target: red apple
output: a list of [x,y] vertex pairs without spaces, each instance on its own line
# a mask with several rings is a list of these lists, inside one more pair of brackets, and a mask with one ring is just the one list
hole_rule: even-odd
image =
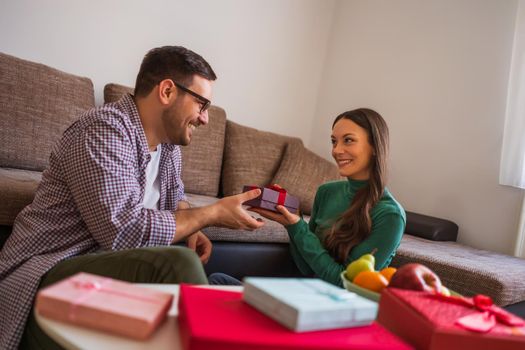
[[434,272],[424,265],[417,263],[409,263],[397,269],[397,270],[392,277],[388,287],[431,292],[441,291],[442,285],[440,279]]

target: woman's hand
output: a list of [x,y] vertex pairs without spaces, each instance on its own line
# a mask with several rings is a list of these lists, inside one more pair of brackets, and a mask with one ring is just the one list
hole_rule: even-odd
[[252,207],[247,209],[247,210],[255,212],[266,218],[277,222],[285,226],[294,224],[301,220],[299,216],[288,211],[287,208],[281,205],[277,205],[276,208],[279,212],[279,213],[264,209]]

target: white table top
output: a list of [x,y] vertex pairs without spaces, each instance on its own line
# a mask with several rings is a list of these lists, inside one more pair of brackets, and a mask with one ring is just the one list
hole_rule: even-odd
[[[121,349],[131,350],[140,349],[149,349],[161,350],[165,349],[176,350],[182,349],[179,338],[178,319],[178,303],[179,285],[169,284],[138,284],[138,285],[163,291],[173,293],[174,297],[172,306],[168,313],[167,319],[154,333],[147,341],[138,341],[102,332],[55,321],[40,315],[35,312],[35,318],[40,327],[52,338],[59,344],[67,349],[110,349],[114,350]],[[242,291],[242,287],[236,286],[204,286],[202,287],[238,291]]]

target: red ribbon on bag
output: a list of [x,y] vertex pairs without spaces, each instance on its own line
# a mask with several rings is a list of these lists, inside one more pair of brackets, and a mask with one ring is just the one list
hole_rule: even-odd
[[525,325],[525,321],[522,319],[510,313],[496,307],[491,298],[485,295],[477,295],[470,299],[464,297],[454,296],[446,296],[440,293],[430,295],[432,297],[444,301],[476,309],[478,310],[478,312],[458,318],[454,323],[467,330],[483,333],[489,332],[496,324],[498,322],[507,326],[515,327]]

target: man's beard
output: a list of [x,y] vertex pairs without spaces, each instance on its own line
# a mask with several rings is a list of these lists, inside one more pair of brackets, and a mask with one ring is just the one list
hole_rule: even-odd
[[163,112],[162,119],[163,125],[170,144],[186,146],[190,143],[190,138],[186,136],[188,131],[188,127],[183,125],[175,124],[181,118],[177,114],[177,104],[174,104],[173,106]]

